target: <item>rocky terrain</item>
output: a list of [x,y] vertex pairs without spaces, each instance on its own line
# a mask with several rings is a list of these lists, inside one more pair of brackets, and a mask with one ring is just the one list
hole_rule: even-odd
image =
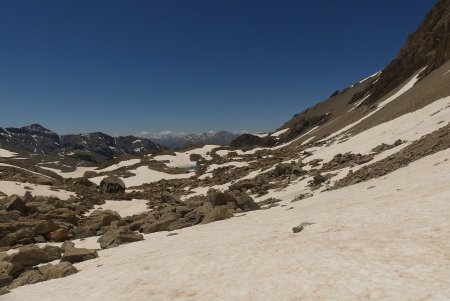
[[449,250],[450,116],[450,69],[448,35],[449,0],[440,0],[393,62],[380,72],[332,94],[330,98],[294,116],[274,132],[258,135],[245,134],[238,137],[228,146],[205,144],[170,151],[143,138],[127,137],[114,138],[100,133],[60,136],[38,125],[15,129],[0,129],[0,300],[11,300],[353,300],[450,300]]

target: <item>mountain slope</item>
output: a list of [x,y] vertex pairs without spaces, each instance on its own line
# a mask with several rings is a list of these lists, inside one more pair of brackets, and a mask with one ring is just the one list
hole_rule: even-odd
[[439,0],[435,6],[429,11],[424,20],[417,30],[409,36],[406,44],[400,51],[398,55],[382,72],[380,78],[360,94],[355,96],[352,101],[355,101],[363,95],[371,95],[364,101],[368,104],[373,103],[395,88],[410,77],[418,70],[425,66],[427,67],[420,76],[423,78],[440,67],[450,59],[450,0]]

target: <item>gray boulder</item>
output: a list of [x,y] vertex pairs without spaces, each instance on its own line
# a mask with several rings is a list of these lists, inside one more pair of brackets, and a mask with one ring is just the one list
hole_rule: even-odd
[[134,232],[125,227],[116,227],[118,228],[110,227],[98,240],[102,249],[116,247],[122,244],[134,242],[139,241],[144,239],[143,235]]
[[102,193],[119,193],[124,192],[126,188],[125,184],[120,178],[115,176],[110,176],[112,177],[107,177],[102,180],[99,187],[99,191]]

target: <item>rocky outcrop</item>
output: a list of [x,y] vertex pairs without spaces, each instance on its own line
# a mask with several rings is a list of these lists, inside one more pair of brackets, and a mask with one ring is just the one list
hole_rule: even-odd
[[278,141],[275,137],[268,136],[263,138],[250,134],[243,134],[238,137],[231,142],[230,145],[232,147],[242,148],[243,147],[253,147],[257,146],[270,147],[275,145]]
[[420,75],[422,78],[438,68],[450,59],[450,0],[439,0],[433,8],[428,13],[420,26],[414,33],[410,35],[405,46],[400,51],[398,55],[388,66],[384,68],[379,79],[365,90],[355,95],[352,100],[356,101],[365,95],[371,95],[364,102],[369,105],[377,101],[393,90],[419,70],[426,66],[427,67]]

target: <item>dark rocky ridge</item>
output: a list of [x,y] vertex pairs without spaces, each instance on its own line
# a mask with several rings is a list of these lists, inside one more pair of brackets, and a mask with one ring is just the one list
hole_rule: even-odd
[[441,66],[450,59],[450,0],[440,0],[427,14],[424,20],[417,30],[409,36],[406,44],[400,51],[398,55],[382,72],[378,81],[375,82],[365,90],[354,96],[353,101],[356,101],[364,95],[370,95],[364,103],[371,104],[377,101],[388,93],[393,90],[423,67],[428,66],[419,76],[423,78]]
[[250,134],[243,134],[232,141],[230,144],[231,147],[252,147],[257,146],[270,147],[274,146],[277,142],[277,139],[273,137],[269,136],[265,137],[260,137]]
[[73,152],[75,156],[88,161],[97,161],[103,159],[110,159],[117,155],[142,155],[155,152],[162,148],[160,145],[156,144],[145,138],[140,138],[132,136],[113,137],[100,132],[85,134],[60,135],[37,124],[33,124],[19,128],[0,128],[0,147],[8,150],[22,154],[31,154],[35,153],[48,155],[66,152]]

